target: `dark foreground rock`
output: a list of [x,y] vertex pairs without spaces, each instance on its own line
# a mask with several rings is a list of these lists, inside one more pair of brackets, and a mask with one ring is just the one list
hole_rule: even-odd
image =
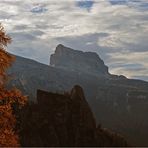
[[127,143],[124,138],[106,129],[101,128],[101,126],[96,127],[96,122],[94,118],[93,114],[85,98],[83,91],[81,87],[77,85],[72,89],[70,93],[61,94],[51,93],[40,90],[37,91],[37,97],[38,103],[30,105],[26,107],[24,113],[22,113],[22,117],[21,131],[20,133],[22,146],[60,146],[58,147],[65,146],[70,147],[97,146],[127,146]]

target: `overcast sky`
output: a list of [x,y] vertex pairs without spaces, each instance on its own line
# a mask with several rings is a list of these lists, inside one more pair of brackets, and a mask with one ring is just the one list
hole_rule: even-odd
[[53,53],[57,44],[63,44],[66,46],[76,49],[86,51],[96,51],[109,67],[109,72],[120,75],[122,74],[130,78],[136,78],[146,80],[148,81],[148,0],[77,0],[0,0],[0,20],[9,34],[13,39],[12,44],[7,48],[10,52],[21,56],[37,60],[37,61],[48,64],[50,54]]

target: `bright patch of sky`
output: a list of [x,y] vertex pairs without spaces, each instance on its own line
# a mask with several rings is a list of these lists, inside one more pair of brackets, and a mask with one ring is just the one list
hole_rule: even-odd
[[113,5],[124,5],[128,3],[128,0],[109,0],[109,2]]
[[33,13],[43,13],[47,11],[48,11],[48,10],[45,5],[38,3],[36,5],[36,3],[32,5],[30,11]]
[[86,10],[90,11],[94,4],[94,1],[92,0],[77,0],[76,2],[76,6],[81,7],[79,8],[88,9]]
[[126,5],[130,7],[136,8],[141,10],[145,10],[148,11],[148,1],[144,0],[109,0],[109,2],[113,5]]

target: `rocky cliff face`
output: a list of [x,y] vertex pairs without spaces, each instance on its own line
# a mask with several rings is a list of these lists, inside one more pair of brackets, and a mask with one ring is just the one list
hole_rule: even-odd
[[[116,76],[102,77],[97,71],[95,75],[94,74],[82,71],[72,70],[64,67],[52,66],[45,65],[32,60],[27,59],[20,57],[16,57],[16,61],[8,72],[13,76],[10,86],[14,86],[20,89],[24,94],[29,96],[29,101],[36,101],[36,90],[39,89],[52,92],[57,92],[61,93],[73,87],[73,85],[77,84],[83,87],[87,100],[93,111],[96,117],[97,122],[102,124],[106,127],[111,128],[117,131],[117,132],[124,133],[130,142],[138,146],[147,146],[148,142],[146,137],[148,137],[147,128],[148,122],[148,118],[146,113],[148,112],[148,83],[143,81],[137,80],[128,79],[122,76]],[[84,53],[79,52],[84,56]],[[140,134],[134,134],[138,132]],[[74,51],[76,50],[68,49]],[[79,53],[78,51],[75,52]]]
[[25,111],[26,118],[22,117],[23,118],[21,128],[22,129],[21,134],[21,140],[22,146],[57,146],[59,147],[64,146],[68,147],[70,146],[74,147],[103,146],[127,146],[127,143],[124,138],[110,131],[104,129],[100,127],[97,128],[95,120],[92,112],[85,98],[83,90],[80,86],[76,85],[71,91],[70,93],[62,94],[51,93],[39,90],[37,92],[37,97],[38,103],[31,106],[30,104],[28,111],[26,108]]
[[51,55],[50,60],[50,65],[54,66],[58,68],[62,68],[67,69],[72,71],[76,71],[80,73],[82,72],[84,73],[88,73],[93,75],[104,76],[109,76],[108,68],[104,63],[102,59],[96,53],[92,52],[84,52],[76,50],[74,50],[70,48],[64,46],[60,44],[60,45],[57,46],[54,54]]

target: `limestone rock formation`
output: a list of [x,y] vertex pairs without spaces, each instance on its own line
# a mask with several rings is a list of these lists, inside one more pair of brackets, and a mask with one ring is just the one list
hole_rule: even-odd
[[94,75],[109,76],[108,68],[104,63],[102,59],[101,59],[97,53],[93,52],[84,52],[72,49],[64,46],[60,44],[60,45],[57,46],[54,54],[51,55],[50,60],[50,65],[60,68],[68,69],[68,70],[81,72],[88,73]]

